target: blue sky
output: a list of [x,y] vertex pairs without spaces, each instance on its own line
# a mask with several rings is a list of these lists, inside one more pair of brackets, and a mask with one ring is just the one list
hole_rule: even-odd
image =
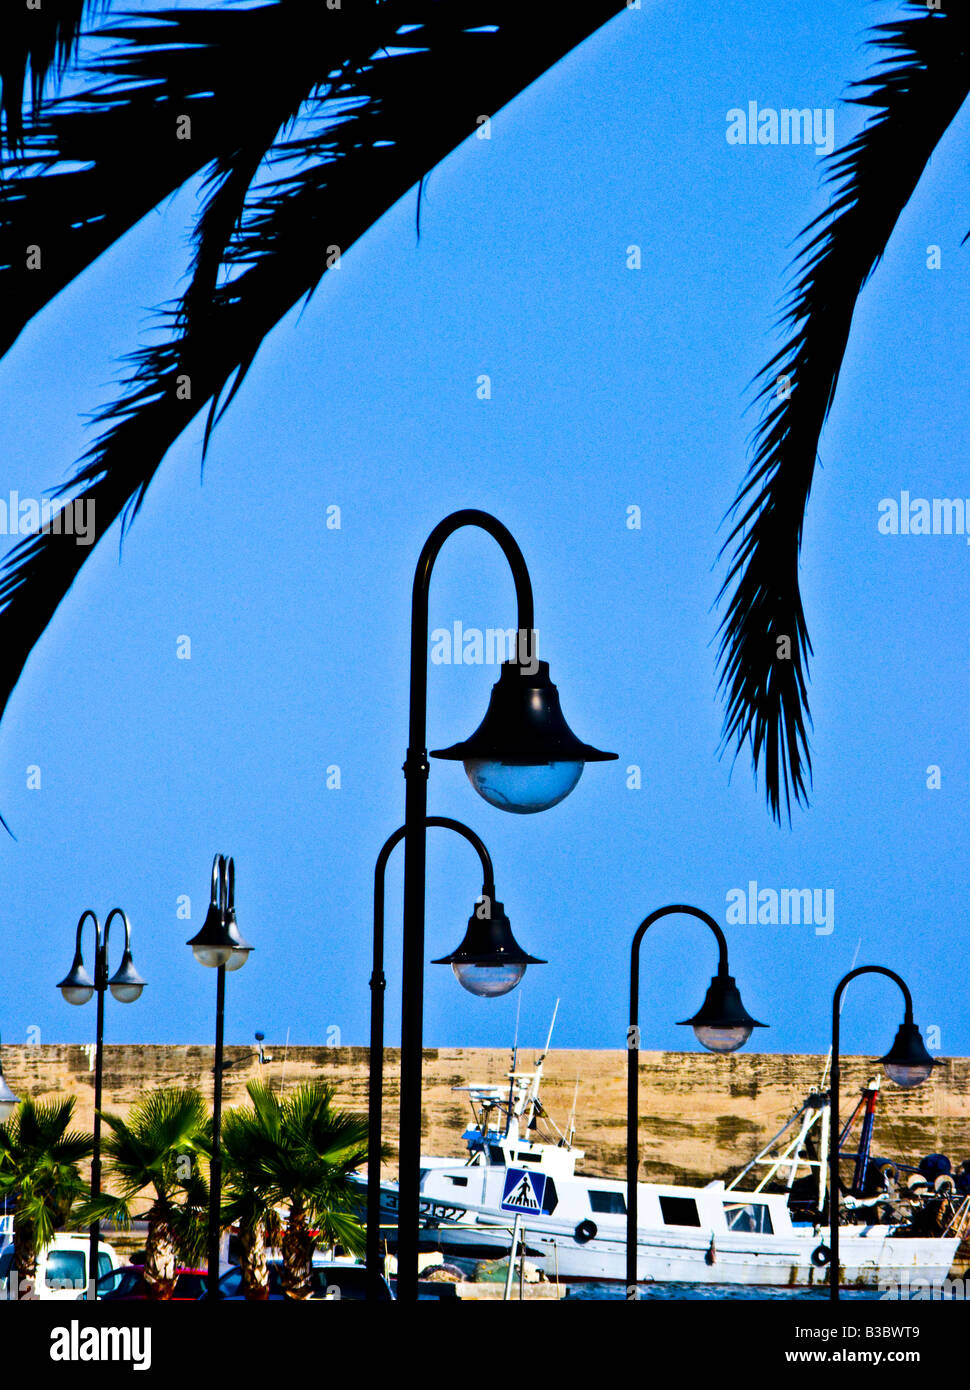
[[[740,106],[834,109],[838,145],[861,119],[840,98],[871,65],[864,28],[897,12],[892,4],[710,2],[696,7],[644,1],[568,57],[430,175],[416,241],[414,192],[349,252],[306,307],[272,334],[214,439],[200,483],[200,424],[171,451],[119,555],[117,532],[102,541],[35,653],[0,729],[1,808],[18,839],[0,838],[3,1040],[89,1041],[95,1014],[66,1006],[53,986],[68,968],[79,912],[122,905],[132,918],[134,958],[150,987],[135,1006],[107,1005],[109,1042],[208,1042],[216,983],[183,944],[203,920],[212,853],[235,855],[239,923],[257,951],[228,984],[228,1039],[366,1042],[373,861],[403,816],[409,598],[414,565],[427,532],[456,507],[492,510],[516,535],[532,573],[541,646],[575,733],[621,756],[587,770],[573,795],[543,816],[506,816],[474,795],[458,764],[433,765],[428,809],[469,822],[492,850],[500,895],[523,947],[549,960],[503,1001],[474,1000],[442,966],[427,968],[425,1035],[428,1046],[508,1044],[521,995],[521,1041],[538,1044],[559,997],[558,1047],[623,1046],[630,937],[644,915],[671,900],[693,903],[723,920],[732,888],[833,890],[834,926],[728,925],[732,967],[750,1011],[772,1025],[755,1039],[767,1051],[825,1051],[832,987],[857,958],[902,972],[942,1054],[970,1053],[960,976],[965,949],[969,551],[964,536],[883,536],[876,529],[881,498],[966,496],[968,266],[964,188],[970,117],[962,112],[927,172],[860,304],[808,511],[801,581],[813,644],[814,804],[777,828],[747,767],[717,758],[722,711],[714,680],[718,551],[756,417],[747,384],[778,342],[772,328],[797,233],[825,205],[814,148],[728,145],[726,112]],[[89,438],[86,423],[185,269],[194,187],[149,217],[31,325],[0,368],[5,445],[0,495],[38,496],[64,479]],[[673,1023],[697,1009],[717,959],[702,925],[673,920],[652,930],[642,950],[643,1048],[693,1048],[693,1035]],[[450,540],[433,575],[431,627],[508,627],[515,621],[511,579],[492,541],[466,532]],[[480,885],[474,853],[454,836],[429,832],[428,960],[455,947]],[[429,747],[451,743],[478,726],[496,670],[478,664],[431,667]],[[846,1051],[885,1051],[901,1015],[891,984],[861,980],[849,993],[842,1029]],[[401,860],[388,878],[388,1040],[398,1040]],[[191,922],[176,917],[181,894],[191,896]],[[191,660],[176,659],[179,637],[191,637]]]

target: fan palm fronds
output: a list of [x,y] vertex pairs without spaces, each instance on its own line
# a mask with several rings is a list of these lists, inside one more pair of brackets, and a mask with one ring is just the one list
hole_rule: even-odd
[[19,1283],[18,1297],[28,1294],[35,1278],[38,1254],[51,1243],[58,1228],[77,1218],[78,1205],[88,1190],[78,1166],[93,1152],[93,1137],[70,1129],[75,1109],[74,1097],[63,1100],[44,1101],[22,1100],[11,1119],[0,1128],[0,1194],[14,1202],[14,1257]]

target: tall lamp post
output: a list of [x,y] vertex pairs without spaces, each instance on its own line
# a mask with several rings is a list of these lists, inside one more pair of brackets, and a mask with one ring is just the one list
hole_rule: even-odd
[[712,980],[700,1010],[690,1019],[682,1021],[679,1026],[692,1026],[698,1040],[708,1050],[724,1054],[735,1051],[747,1041],[754,1028],[768,1026],[753,1019],[744,1008],[734,978],[729,975],[727,944],[724,934],[717,922],[703,910],[676,903],[654,911],[641,923],[633,937],[631,953],[629,1029],[627,1035],[628,1060],[626,1282],[628,1300],[638,1296],[637,1264],[638,1182],[639,1157],[638,1143],[639,1025],[639,955],[642,938],[651,925],[668,915],[683,914],[702,920],[715,935],[719,950],[718,971]]
[[494,806],[520,815],[544,810],[560,802],[578,783],[585,763],[616,758],[578,740],[565,722],[547,664],[536,657],[532,585],[521,551],[508,529],[488,512],[466,508],[448,516],[432,530],[419,556],[412,587],[410,645],[409,741],[403,769],[406,781],[400,1128],[399,1155],[398,1300],[416,1301],[418,1284],[425,895],[428,760],[426,729],[430,578],[443,543],[458,529],[474,525],[492,536],[500,546],[512,572],[518,605],[517,657],[503,664],[482,724],[470,738],[430,756],[461,761],[474,788]]
[[[508,992],[520,982],[529,964],[546,963],[524,952],[515,941],[502,905],[495,898],[494,873],[491,858],[482,840],[466,826],[451,818],[428,816],[426,826],[446,828],[465,838],[479,854],[483,878],[482,894],[470,918],[464,940],[453,954],[434,963],[450,964],[463,987],[482,997],[496,997]],[[366,1259],[368,1298],[376,1298],[380,1267],[380,1163],[382,1142],[384,991],[384,913],[386,866],[393,850],[406,834],[402,826],[385,841],[375,865],[369,1072]]]
[[218,854],[213,860],[210,903],[206,918],[200,931],[187,942],[200,965],[217,969],[216,1023],[214,1071],[213,1139],[210,1163],[210,1194],[207,1273],[207,1293],[210,1300],[218,1300],[220,1234],[221,1230],[221,1125],[225,983],[226,972],[241,969],[253,948],[240,934],[236,920],[234,901],[234,860]]
[[849,982],[861,975],[875,973],[892,979],[903,993],[905,1009],[903,1019],[890,1050],[880,1061],[888,1077],[903,1089],[921,1085],[930,1075],[935,1063],[925,1048],[919,1028],[914,1022],[911,992],[904,980],[890,969],[881,966],[869,965],[854,969],[845,975],[837,986],[833,997],[832,1020],[832,1060],[830,1098],[831,1110],[829,1148],[829,1301],[839,1301],[839,1205],[840,1183],[839,1173],[840,1035],[840,1016],[842,995]]
[[[95,1090],[91,1179],[91,1198],[96,1201],[101,1191],[101,1119],[103,1076],[104,1001],[107,990],[121,1003],[131,1003],[139,998],[146,984],[133,965],[131,951],[131,929],[126,913],[118,907],[110,910],[102,931],[97,915],[90,909],[83,911],[77,926],[75,954],[69,973],[57,986],[68,1004],[82,1006],[96,993],[97,1003],[95,1066]],[[108,945],[111,922],[117,915],[124,925],[125,939],[122,960],[116,973],[108,979]],[[90,1227],[89,1268],[89,1297],[93,1300],[96,1296],[100,1223],[96,1217]],[[92,922],[95,935],[94,978],[89,975],[83,963],[82,938],[84,923],[89,917]]]

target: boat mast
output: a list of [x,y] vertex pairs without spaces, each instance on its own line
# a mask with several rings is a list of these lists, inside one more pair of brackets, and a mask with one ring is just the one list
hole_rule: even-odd
[[530,1087],[523,1106],[523,1113],[525,1121],[526,1132],[533,1119],[540,1083],[543,1064],[550,1047],[560,1000],[557,998],[545,1046],[535,1065]]

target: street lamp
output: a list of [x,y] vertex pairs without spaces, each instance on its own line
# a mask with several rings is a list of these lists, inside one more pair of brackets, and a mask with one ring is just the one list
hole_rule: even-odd
[[464,989],[478,997],[487,998],[500,997],[515,988],[521,981],[529,964],[546,963],[524,952],[515,940],[502,903],[485,893],[468,922],[465,936],[455,951],[448,956],[434,960],[432,964],[450,964],[457,979]]
[[832,1061],[830,1095],[831,1112],[829,1146],[829,1301],[839,1301],[839,1201],[840,1189],[839,1166],[840,1137],[839,1131],[840,1077],[840,1019],[842,995],[850,981],[859,976],[874,973],[883,975],[893,980],[903,993],[905,1008],[904,1017],[889,1052],[880,1059],[888,1078],[901,1087],[911,1088],[922,1084],[930,1075],[935,1063],[923,1044],[921,1033],[914,1021],[911,993],[904,980],[892,970],[881,966],[869,965],[854,969],[845,975],[836,988],[833,998],[832,1021]]
[[0,1052],[0,1125],[5,1124],[11,1117],[16,1107],[20,1103],[19,1099],[10,1088],[4,1077],[2,1063],[2,1052]]
[[734,978],[729,975],[727,944],[723,932],[715,920],[701,909],[676,903],[656,910],[641,923],[633,937],[631,954],[629,1026],[627,1036],[628,1059],[626,1280],[628,1300],[637,1297],[638,1213],[638,1104],[640,1032],[638,1020],[639,1004],[639,955],[642,938],[652,924],[668,915],[685,914],[703,921],[715,935],[719,950],[718,970],[711,982],[700,1010],[690,1019],[682,1021],[678,1026],[692,1026],[699,1042],[708,1050],[723,1054],[735,1051],[746,1043],[754,1028],[768,1026],[752,1018],[744,1008]]
[[[126,913],[117,907],[110,911],[104,925],[103,934],[97,915],[89,908],[82,913],[77,925],[75,953],[69,973],[57,986],[68,1004],[82,1006],[96,993],[97,997],[93,1147],[91,1174],[91,1198],[96,1201],[101,1191],[101,1111],[102,1107],[104,1002],[107,989],[120,1003],[131,1003],[139,998],[146,983],[134,968],[131,952],[131,929]],[[107,959],[110,925],[116,916],[122,920],[125,934],[122,959],[118,969],[109,980]],[[90,1228],[89,1269],[89,1297],[93,1300],[96,1296],[100,1223],[96,1217]],[[84,965],[82,951],[82,935],[85,922],[88,918],[92,920],[95,936],[94,978],[89,975]]]
[[[453,955],[435,963],[451,963],[463,987],[485,998],[506,993],[520,981],[528,964],[546,963],[521,951],[511,934],[511,929],[501,904],[496,903],[492,860],[483,842],[470,828],[451,818],[428,816],[425,826],[449,829],[466,839],[478,853],[483,875],[482,893],[473,913],[465,939]],[[382,1141],[384,991],[387,983],[383,972],[384,950],[384,913],[386,866],[393,850],[406,834],[402,826],[382,846],[375,865],[373,933],[373,965],[370,983],[371,1001],[369,1071],[366,1258],[368,1298],[376,1299],[380,1265],[380,1164]],[[481,920],[477,914],[490,909],[494,920],[500,911],[502,924],[490,952],[487,943],[477,940],[474,963],[467,958],[466,946],[472,933],[472,923]],[[516,956],[514,978],[510,978],[510,956]]]
[[503,663],[482,723],[469,739],[431,753],[432,758],[462,761],[469,780],[483,798],[500,809],[519,814],[534,813],[555,806],[574,789],[587,762],[612,760],[618,755],[604,753],[580,741],[569,728],[562,714],[557,687],[550,681],[547,661],[527,661],[528,651],[523,651],[519,660]]
[[[584,763],[616,758],[577,740],[565,722],[547,664],[536,659],[533,591],[524,558],[509,530],[491,514],[468,508],[447,516],[432,530],[419,556],[412,587],[410,645],[409,737],[404,769],[406,783],[399,1176],[398,1299],[416,1301],[418,1289],[424,942],[428,760],[427,741],[427,695],[430,579],[435,561],[446,539],[463,526],[476,526],[496,539],[512,571],[519,613],[516,658],[504,663],[483,723],[471,738],[431,756],[462,761],[476,790],[493,805],[512,812],[531,813],[556,805],[577,783]],[[468,967],[466,978],[474,979],[474,960],[453,962]]]
[[210,903],[202,929],[186,943],[191,946],[196,960],[204,967],[217,969],[216,1031],[214,1069],[213,1138],[210,1162],[210,1198],[208,1244],[207,1288],[209,1300],[218,1300],[221,1196],[221,1125],[225,984],[225,972],[240,969],[246,962],[253,947],[242,937],[237,925],[234,903],[235,876],[233,859],[218,854],[213,860]]

